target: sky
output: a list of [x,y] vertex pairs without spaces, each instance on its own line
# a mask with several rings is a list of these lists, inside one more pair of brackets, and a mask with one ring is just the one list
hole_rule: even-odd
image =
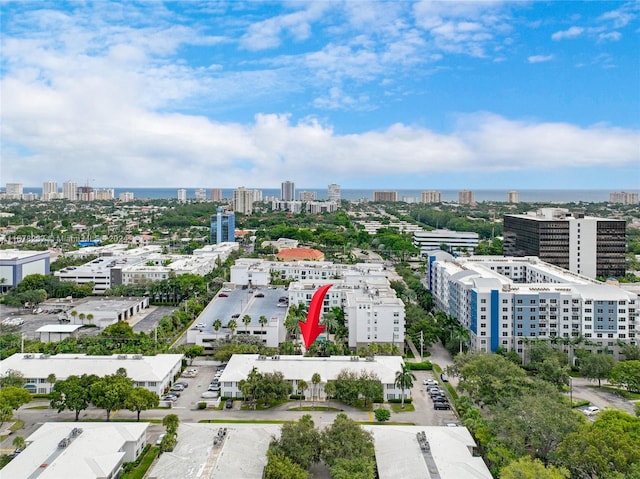
[[608,1],[367,1],[361,0],[257,1],[14,1],[0,0],[0,187],[10,182],[39,187],[45,181],[73,181],[98,187],[137,187],[276,188],[287,179],[299,187],[322,188],[333,182],[345,188],[444,189],[640,189],[640,2]]

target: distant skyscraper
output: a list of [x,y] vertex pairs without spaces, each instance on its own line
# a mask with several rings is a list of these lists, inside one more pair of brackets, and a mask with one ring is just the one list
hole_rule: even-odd
[[397,191],[373,191],[373,202],[398,202],[398,195]]
[[473,205],[475,202],[474,197],[474,193],[468,190],[464,190],[459,192],[459,199],[458,203],[461,205]]
[[214,202],[218,202],[222,201],[222,190],[219,188],[214,188],[210,189],[210,200]]
[[507,194],[507,202],[510,203],[519,203],[519,193],[516,191],[509,191]]
[[63,198],[69,200],[74,201],[78,199],[77,196],[77,182],[67,181],[63,183]]
[[341,201],[341,189],[340,185],[336,184],[331,184],[329,185],[328,186],[328,200],[331,201],[338,203]]
[[194,197],[196,201],[206,201],[206,190],[203,188],[199,188],[201,189],[196,189],[195,192]]
[[58,198],[58,186],[56,181],[47,181],[43,182],[42,193],[41,199],[46,201]]
[[133,192],[120,192],[118,197],[119,201],[124,202],[129,202],[134,200],[135,196]]
[[115,192],[113,188],[103,188],[101,189],[95,189],[93,192],[93,199],[96,200],[113,200],[115,197]]
[[620,192],[611,192],[610,195],[610,203],[617,203],[625,205],[634,205],[638,204],[638,193]]
[[235,242],[235,216],[233,212],[225,211],[224,207],[217,207],[217,215],[212,215],[210,219],[210,240],[212,244],[218,244],[224,242]]
[[233,191],[233,198],[232,203],[234,212],[241,213],[247,215],[252,214],[253,210],[254,194],[254,190],[247,190],[243,187],[240,187]]
[[281,199],[284,201],[291,201],[295,200],[295,183],[290,181],[286,181],[281,184]]
[[303,191],[299,193],[299,197],[300,201],[307,202],[316,200],[316,192],[314,191]]
[[177,197],[178,201],[183,203],[187,202],[187,190],[185,189],[178,189],[177,192]]
[[6,183],[6,196],[10,199],[21,199],[23,195],[23,185],[20,183]]
[[90,186],[81,186],[77,187],[77,200],[82,201],[93,201],[95,198],[94,189]]
[[438,191],[431,190],[427,191],[423,191],[421,194],[421,202],[429,204],[430,203],[440,203],[441,201],[441,193]]

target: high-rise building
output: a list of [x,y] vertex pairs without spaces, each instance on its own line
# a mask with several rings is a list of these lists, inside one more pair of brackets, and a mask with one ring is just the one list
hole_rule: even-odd
[[22,183],[7,183],[5,192],[8,199],[22,199],[23,193],[23,187]]
[[202,188],[200,188],[195,190],[194,197],[196,201],[206,201],[207,197],[206,193],[206,189]]
[[341,189],[340,185],[336,184],[332,184],[328,185],[328,194],[327,196],[329,201],[334,201],[332,202],[340,203],[341,199]]
[[234,212],[243,214],[248,215],[252,214],[253,210],[254,196],[255,195],[254,190],[247,190],[243,187],[240,187],[233,191],[233,197],[232,204]]
[[77,183],[72,181],[67,181],[63,183],[63,198],[69,200],[74,201],[78,199],[77,196]]
[[459,192],[459,198],[458,203],[461,205],[471,205],[475,204],[474,195],[475,194],[471,191],[467,190],[464,190]]
[[286,181],[281,184],[281,200],[286,201],[291,201],[295,200],[295,183],[290,181]]
[[314,201],[317,199],[316,196],[316,192],[314,191],[303,191],[299,193],[299,197],[300,201],[307,202]]
[[546,262],[592,278],[625,275],[626,220],[586,217],[581,213],[570,214],[568,210],[559,208],[544,208],[537,211],[521,215],[504,215],[504,255],[517,257],[528,256],[536,256]]
[[187,201],[187,190],[182,188],[177,190],[177,198],[179,202],[186,203]]
[[507,194],[507,203],[519,203],[519,193],[516,191],[509,191]]
[[46,201],[54,199],[58,199],[58,185],[56,181],[47,181],[43,183],[41,200]]
[[214,188],[210,189],[210,200],[214,202],[218,202],[222,201],[222,189],[218,188]]
[[77,200],[82,201],[93,201],[95,198],[95,194],[93,188],[90,186],[80,186],[78,187],[77,188]]
[[99,189],[95,189],[93,192],[93,199],[96,200],[113,200],[115,197],[115,192],[113,188],[101,188]]
[[430,190],[428,191],[423,191],[421,194],[421,202],[424,203],[430,204],[431,203],[440,203],[441,201],[441,193],[438,191]]
[[398,202],[398,195],[397,191],[373,191],[373,202]]
[[610,203],[617,203],[625,205],[637,205],[639,201],[638,199],[639,197],[638,193],[631,193],[622,191],[624,192],[614,192],[610,193]]
[[135,197],[135,196],[133,192],[120,192],[118,197],[119,201],[123,202],[127,202],[134,201]]
[[217,207],[217,215],[211,215],[210,220],[210,242],[213,244],[217,244],[225,242],[235,242],[235,216],[233,212],[226,211],[223,207]]

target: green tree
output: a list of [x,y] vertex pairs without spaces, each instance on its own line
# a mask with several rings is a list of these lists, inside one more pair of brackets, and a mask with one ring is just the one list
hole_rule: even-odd
[[66,410],[75,411],[75,421],[78,421],[80,412],[87,409],[91,402],[91,385],[99,379],[96,375],[85,375],[80,377],[73,375],[64,380],[60,380],[56,381],[51,392],[50,403],[51,407],[59,412]]
[[0,388],[11,387],[21,388],[25,385],[25,380],[23,374],[19,371],[10,369],[6,371],[4,375],[0,376]]
[[373,440],[371,434],[365,431],[354,421],[346,416],[344,413],[340,413],[336,417],[332,425],[325,428],[321,434],[321,457],[331,468],[339,459],[368,458],[374,459],[374,449]]
[[329,401],[336,395],[336,387],[335,382],[331,381],[327,381],[327,382],[324,387],[324,390],[326,397]]
[[195,358],[203,355],[205,351],[205,347],[198,345],[194,345],[187,347],[184,351],[185,356],[190,359],[190,365],[194,358]]
[[518,459],[512,462],[501,470],[499,478],[504,479],[568,479],[570,475],[568,470],[564,468],[558,468],[552,465],[546,466],[538,459],[532,459],[529,455]]
[[268,324],[268,319],[266,316],[262,315],[259,318],[259,323],[261,327],[261,332],[263,332],[264,331],[264,327]]
[[216,340],[217,338],[218,332],[221,328],[222,327],[222,323],[221,319],[217,318],[213,323],[213,327],[216,334]]
[[125,401],[125,407],[129,410],[137,413],[137,421],[140,422],[140,415],[142,411],[157,407],[159,403],[159,398],[157,394],[143,387],[134,387],[131,391]]
[[168,434],[172,434],[177,432],[179,424],[179,417],[175,414],[170,414],[163,417],[162,423],[165,427]]
[[304,415],[295,423],[286,423],[282,425],[280,437],[271,447],[282,452],[295,463],[304,469],[308,469],[320,460],[320,435],[310,415]]
[[231,319],[227,324],[227,328],[231,331],[231,335],[233,336],[237,327],[237,322],[235,319]]
[[403,364],[400,371],[397,371],[395,377],[395,386],[401,388],[401,408],[404,409],[405,389],[411,389],[416,378],[409,366],[405,364]]
[[91,401],[96,407],[105,409],[107,416],[106,420],[109,421],[112,411],[124,408],[126,401],[130,394],[133,388],[133,384],[132,379],[117,373],[99,379],[91,385],[90,389]]
[[322,380],[320,374],[316,372],[312,375],[312,379],[311,380],[313,385],[312,394],[312,407],[314,407],[314,401],[316,396],[319,396],[319,393],[318,389],[320,384]]
[[17,449],[25,449],[26,445],[25,437],[21,436],[17,436],[12,440],[12,445]]
[[0,427],[6,422],[10,421],[13,417],[13,410],[9,404],[0,402]]
[[288,458],[282,451],[269,449],[267,453],[267,464],[265,468],[264,477],[266,479],[308,479],[310,476],[308,472],[289,458]]
[[376,477],[375,462],[372,458],[360,457],[353,458],[341,458],[335,461],[334,465],[330,469],[330,474],[332,479],[373,479]]
[[538,377],[554,385],[560,389],[569,384],[569,377],[570,367],[561,363],[557,356],[553,356],[548,358],[544,359],[542,363],[538,365]]
[[248,327],[252,320],[251,316],[247,314],[246,314],[242,317],[242,321],[245,326],[245,333],[248,333]]
[[297,388],[300,393],[301,393],[299,398],[300,402],[300,406],[301,406],[302,396],[305,395],[305,391],[309,388],[308,384],[305,380],[301,379],[297,381]]
[[4,387],[0,389],[0,407],[4,406],[8,406],[13,410],[17,410],[23,405],[31,401],[31,396],[27,390],[21,387]]
[[613,367],[609,375],[609,381],[614,384],[624,387],[627,391],[634,392],[640,392],[640,360],[630,360],[628,361],[618,361]]
[[378,408],[373,411],[375,412],[374,413],[375,417],[378,422],[385,422],[389,420],[391,416],[391,414],[389,410],[384,408]]
[[596,354],[590,353],[581,358],[580,367],[580,373],[585,377],[591,380],[597,380],[599,388],[601,385],[601,380],[608,377],[614,365],[614,360],[609,354]]

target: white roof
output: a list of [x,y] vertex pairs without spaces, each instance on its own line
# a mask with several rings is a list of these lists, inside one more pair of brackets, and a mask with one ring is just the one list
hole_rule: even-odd
[[[29,477],[38,472],[37,479],[58,479],[62,478],[85,479],[110,477],[110,474],[114,473],[125,454],[123,447],[127,442],[138,441],[146,432],[149,423],[82,423],[53,422],[44,424],[30,436],[26,440],[28,447],[2,469],[2,477],[8,478]],[[69,437],[73,438],[67,447],[62,448],[58,447],[61,440]],[[71,431],[75,428],[83,429],[80,434],[73,436]]]
[[34,332],[41,333],[72,333],[81,328],[82,328],[82,325],[75,325],[67,324],[63,325],[53,324],[49,324],[51,325],[46,325],[39,328]]
[[32,257],[36,257],[44,255],[49,256],[49,251],[33,251],[27,250],[9,249],[0,250],[0,260],[15,260],[27,258]]
[[[17,353],[0,362],[0,371],[6,371],[10,369],[20,371],[25,378],[39,378],[46,377],[51,373],[55,374],[58,379],[65,379],[71,375],[94,374],[101,377],[106,375],[113,374],[120,368],[125,368],[128,376],[135,381],[161,381],[184,356],[180,354],[162,354],[155,356],[122,355],[102,356],[91,356],[83,354],[60,354],[51,356],[38,354]],[[133,359],[137,356],[141,359]]]
[[363,370],[375,373],[383,384],[394,384],[396,372],[400,371],[404,363],[401,356],[375,356],[373,362],[362,358],[356,361],[350,356],[314,357],[306,357],[298,355],[283,355],[259,359],[259,355],[253,354],[237,354],[232,356],[220,379],[223,382],[237,382],[246,378],[254,366],[262,373],[271,373],[279,371],[283,374],[285,379],[305,379],[309,384],[314,373],[320,373],[323,382],[336,379],[339,373],[346,368],[358,372]]
[[[420,479],[428,477],[434,477],[430,470],[435,466],[441,479],[491,479],[492,476],[481,457],[472,457],[472,450],[476,445],[467,428],[461,427],[418,426],[362,426],[373,434],[375,445],[375,454],[380,479]],[[428,451],[422,451],[417,438],[417,433],[424,432],[429,445]]]

